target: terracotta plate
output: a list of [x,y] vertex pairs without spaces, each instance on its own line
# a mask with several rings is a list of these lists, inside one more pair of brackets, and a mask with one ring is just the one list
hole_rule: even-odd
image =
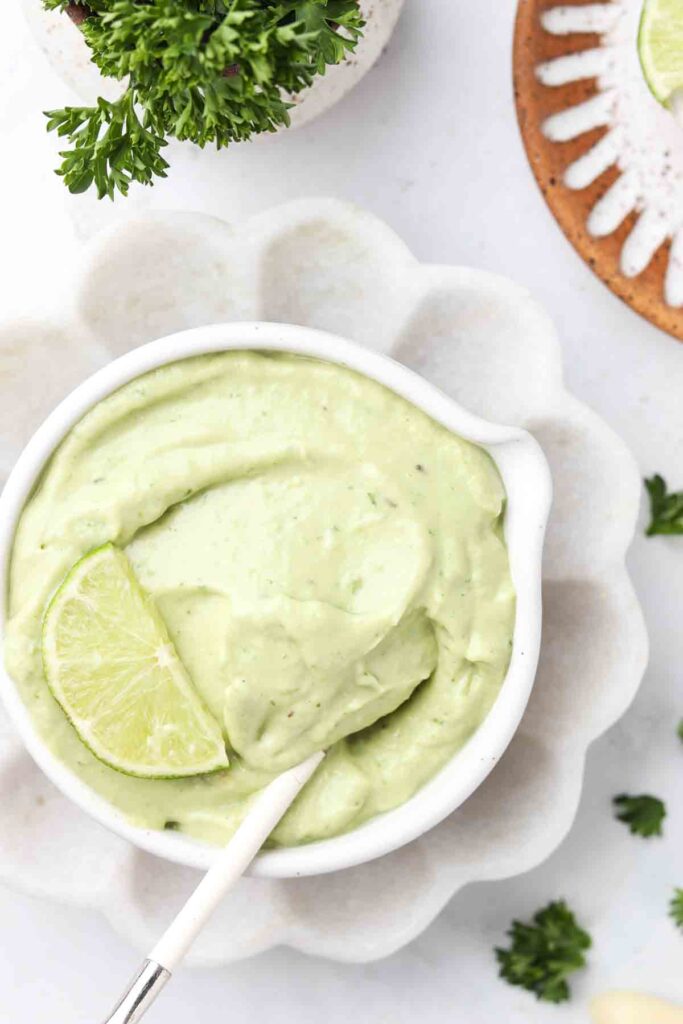
[[[648,119],[665,118],[668,133],[671,116],[660,108],[639,82],[633,84],[638,71],[634,29],[628,24],[628,35],[622,32],[623,60],[632,63],[630,83],[605,83],[597,73],[589,77],[592,68],[607,68],[614,78],[619,61],[617,44],[596,31],[566,31],[577,25],[604,30],[607,23],[638,14],[633,5],[616,0],[611,4],[588,3],[584,0],[572,0],[558,9],[558,0],[519,0],[514,45],[514,82],[518,118],[529,161],[548,205],[571,244],[594,271],[620,298],[643,316],[678,339],[683,341],[683,312],[679,306],[676,240],[672,257],[672,242],[676,230],[650,230],[649,249],[629,266],[624,247],[647,206],[647,197],[634,190],[632,206],[626,201],[623,220],[609,234],[606,229],[599,238],[586,226],[596,207],[622,175],[624,154],[616,155],[614,162],[601,161],[599,174],[584,187],[566,187],[566,170],[603,140],[603,152],[616,138],[615,125],[603,111],[585,119],[586,130],[556,133],[552,142],[542,128],[550,116],[565,113],[592,100],[600,106],[610,93],[610,112],[618,111],[619,89],[623,88],[622,116],[636,88],[639,107]],[[577,60],[553,65],[554,71],[539,77],[538,66],[575,54],[583,54],[581,67]],[[553,17],[554,32],[545,30]],[[592,25],[589,18],[594,12],[598,18]],[[664,209],[662,219],[672,212]],[[592,121],[604,121],[591,128]],[[640,157],[648,143],[644,141]]]

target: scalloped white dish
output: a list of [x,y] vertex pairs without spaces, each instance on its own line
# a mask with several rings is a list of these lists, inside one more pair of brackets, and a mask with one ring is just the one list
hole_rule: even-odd
[[[529,429],[540,441],[551,464],[556,492],[544,563],[545,624],[537,683],[519,729],[498,767],[466,802],[432,831],[382,859],[330,875],[288,880],[246,878],[221,908],[195,949],[194,963],[222,964],[283,943],[314,954],[359,962],[387,955],[419,934],[455,892],[467,882],[509,876],[529,869],[553,850],[569,828],[577,806],[587,746],[624,712],[642,676],[648,650],[642,619],[623,563],[639,505],[640,474],[622,442],[593,414],[564,391],[556,333],[548,318],[522,289],[499,277],[470,269],[421,266],[386,225],[347,204],[316,199],[274,209],[236,228],[200,215],[162,214],[132,221],[104,235],[87,249],[68,309],[55,312],[54,323],[16,322],[0,325],[0,350],[6,370],[0,428],[0,464],[9,468],[23,443],[67,388],[108,359],[154,338],[197,325],[235,320],[290,321],[327,330],[394,357],[417,370],[475,415]],[[178,904],[196,881],[196,873],[145,854],[99,826],[52,787],[5,722],[0,722],[0,877],[31,892],[100,908],[120,931],[141,947],[163,928],[171,900]]]

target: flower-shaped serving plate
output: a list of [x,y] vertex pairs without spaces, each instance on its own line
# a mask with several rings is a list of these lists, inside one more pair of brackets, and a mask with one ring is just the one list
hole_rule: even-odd
[[[312,120],[334,105],[359,82],[377,60],[386,46],[400,15],[405,0],[359,0],[367,23],[364,34],[352,55],[342,64],[330,68],[309,88],[294,98],[295,105],[290,114],[292,127],[298,127]],[[56,71],[78,94],[85,103],[93,103],[99,95],[112,100],[120,93],[121,87],[115,80],[103,78],[90,59],[90,52],[81,34],[63,13],[43,9],[42,0],[21,0],[28,21],[36,38]]]
[[519,0],[514,51],[515,91],[520,125],[530,164],[549,206],[565,234],[583,258],[620,298],[656,325],[683,341],[683,128],[650,94],[640,67],[637,48],[638,26],[644,0]]
[[[278,881],[244,878],[201,936],[193,952],[194,963],[220,964],[281,944],[344,961],[365,961],[387,955],[417,936],[463,884],[522,873],[548,856],[569,829],[578,804],[586,749],[627,708],[644,671],[647,643],[642,620],[623,562],[635,526],[640,487],[638,470],[624,445],[599,418],[564,390],[557,337],[551,321],[523,289],[502,278],[469,268],[421,266],[389,228],[365,212],[335,200],[312,200],[287,204],[234,227],[202,215],[165,213],[127,222],[95,240],[86,250],[66,308],[55,312],[52,322],[19,321],[0,324],[0,470],[6,472],[24,440],[66,389],[107,359],[150,339],[199,324],[235,320],[277,320],[324,328],[391,355],[414,368],[478,415],[531,429],[543,445],[554,474],[555,504],[548,535],[544,579],[545,615],[543,646],[537,683],[520,730],[499,765],[475,794],[444,823],[403,849],[370,864],[324,877]],[[138,851],[85,816],[61,796],[34,765],[3,718],[0,731],[0,878],[29,892],[100,909],[119,931],[143,949],[163,930],[170,908],[178,906],[196,883],[197,874]]]

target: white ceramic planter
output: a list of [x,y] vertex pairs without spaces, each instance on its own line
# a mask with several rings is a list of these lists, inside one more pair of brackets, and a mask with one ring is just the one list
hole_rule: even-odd
[[[438,824],[470,796],[496,765],[513,737],[527,704],[536,672],[541,634],[541,570],[543,541],[550,505],[551,486],[548,468],[537,442],[523,430],[491,424],[471,414],[416,374],[395,361],[333,335],[296,326],[262,323],[234,323],[201,327],[150,343],[121,356],[85,381],[60,404],[36,432],[19,459],[0,497],[0,594],[4,599],[16,522],[46,463],[66,434],[94,404],[140,375],[176,360],[217,351],[244,349],[293,352],[345,365],[384,384],[454,432],[486,448],[497,463],[507,493],[506,536],[517,603],[511,662],[498,699],[477,732],[452,760],[408,802],[345,835],[299,847],[260,853],[250,871],[261,877],[288,878],[326,873],[359,865],[396,850]],[[119,811],[100,797],[53,755],[44,744],[10,676],[0,668],[0,696],[32,756],[56,786],[86,812],[141,849],[189,867],[207,868],[215,861],[220,849],[176,832],[149,830],[133,826]],[[0,600],[0,638],[4,628],[4,600]]]
[[[318,78],[312,87],[297,96],[291,115],[292,127],[302,126],[322,114],[345,96],[367,73],[379,57],[390,39],[403,7],[404,0],[360,0],[367,23],[364,35],[351,58],[342,64],[328,69],[325,75]],[[44,11],[40,0],[21,0],[27,18],[37,40],[56,71],[74,90],[83,102],[90,104],[100,95],[112,100],[120,93],[120,84],[110,79],[104,79],[90,59],[90,53],[80,33],[69,19],[62,14]]]

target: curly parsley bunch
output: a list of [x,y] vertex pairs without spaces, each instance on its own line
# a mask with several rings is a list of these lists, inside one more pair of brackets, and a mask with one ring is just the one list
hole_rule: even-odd
[[535,994],[538,999],[553,1003],[559,1003],[570,999],[570,989],[567,980],[574,972],[586,966],[586,952],[592,945],[591,937],[577,923],[573,913],[562,899],[551,903],[535,914],[530,924],[514,920],[508,934],[512,941],[508,949],[498,948],[494,951],[500,967],[499,975],[513,986],[519,986]]
[[[99,198],[127,192],[132,181],[151,185],[155,177],[165,177],[168,164],[161,153],[169,137],[219,148],[289,124],[288,97],[311,85],[330,65],[340,63],[355,47],[364,27],[358,0],[88,0],[80,27],[91,51],[93,61],[104,75],[127,82],[122,96],[113,103],[100,98],[94,107],[71,107],[48,112],[48,128],[69,140],[70,148],[60,154],[64,160],[58,171],[72,193],[84,192],[94,184]],[[46,9],[74,9],[71,0],[42,0]]]

